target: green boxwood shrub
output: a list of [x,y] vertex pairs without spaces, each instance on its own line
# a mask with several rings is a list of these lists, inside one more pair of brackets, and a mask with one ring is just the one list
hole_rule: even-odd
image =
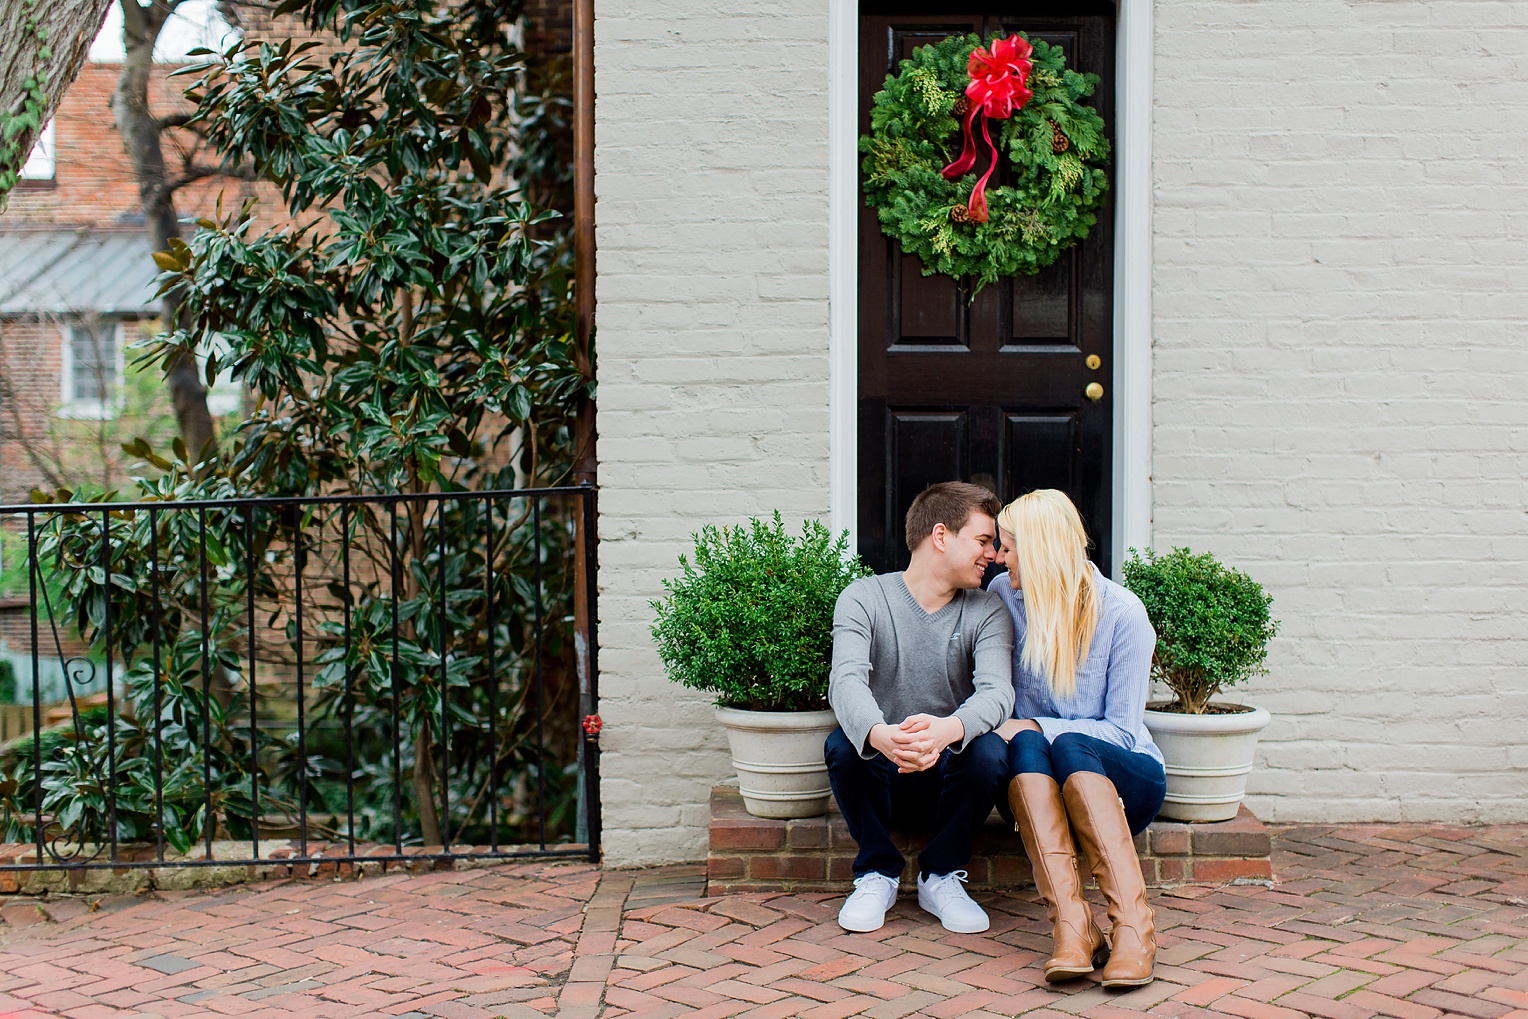
[[705,527],[695,539],[694,562],[680,555],[681,576],[663,583],[668,596],[650,603],[658,615],[651,631],[671,679],[693,689],[715,693],[717,705],[752,710],[792,711],[824,709],[831,658],[833,608],[838,595],[852,581],[871,572],[849,552],[847,532],[835,539],[823,524],[807,520],[798,539],[787,533],[777,511],[770,523],[755,519],[736,527]]
[[1172,689],[1174,699],[1164,710],[1198,714],[1205,713],[1214,697],[1223,689],[1266,672],[1267,645],[1277,632],[1277,622],[1270,616],[1271,597],[1249,575],[1225,566],[1209,553],[1195,555],[1187,549],[1179,548],[1161,556],[1148,549],[1143,555],[1133,549],[1123,569],[1123,584],[1143,601],[1157,636],[1152,675]]

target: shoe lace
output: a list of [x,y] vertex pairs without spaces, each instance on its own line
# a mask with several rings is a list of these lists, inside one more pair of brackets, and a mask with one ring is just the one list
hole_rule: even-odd
[[965,894],[962,884],[969,881],[968,871],[958,870],[933,879],[927,882],[933,895],[943,904],[955,899],[969,897]]
[[873,892],[877,889],[877,885],[883,882],[890,884],[894,879],[880,873],[872,871],[861,875],[853,880],[856,892]]

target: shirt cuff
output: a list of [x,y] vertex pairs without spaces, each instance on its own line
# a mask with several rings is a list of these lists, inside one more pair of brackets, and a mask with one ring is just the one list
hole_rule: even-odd
[[956,752],[961,752],[976,738],[991,730],[985,727],[977,712],[963,705],[954,712],[953,716],[961,721],[964,732],[963,738],[959,743]]

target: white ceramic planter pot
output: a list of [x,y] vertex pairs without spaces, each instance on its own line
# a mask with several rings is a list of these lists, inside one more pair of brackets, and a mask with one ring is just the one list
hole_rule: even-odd
[[1166,796],[1159,816],[1182,821],[1220,821],[1235,818],[1242,800],[1260,732],[1270,723],[1271,715],[1263,708],[1255,708],[1246,712],[1196,715],[1152,710],[1145,711],[1145,725],[1165,758]]
[[750,711],[718,707],[715,714],[727,731],[733,761],[746,809],[755,816],[779,819],[814,817],[826,814],[831,793],[824,756],[824,742],[837,724],[833,711],[777,712]]

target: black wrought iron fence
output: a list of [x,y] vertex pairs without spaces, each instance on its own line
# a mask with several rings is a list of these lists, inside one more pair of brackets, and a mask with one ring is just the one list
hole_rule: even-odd
[[11,666],[11,714],[20,706],[26,732],[0,746],[0,822],[5,842],[29,847],[0,869],[206,865],[245,862],[597,854],[599,833],[593,579],[585,579],[589,620],[581,641],[574,620],[576,544],[593,541],[594,491],[581,487],[509,491],[89,504],[62,503],[0,508],[0,581],[12,588],[0,605],[0,675]]

